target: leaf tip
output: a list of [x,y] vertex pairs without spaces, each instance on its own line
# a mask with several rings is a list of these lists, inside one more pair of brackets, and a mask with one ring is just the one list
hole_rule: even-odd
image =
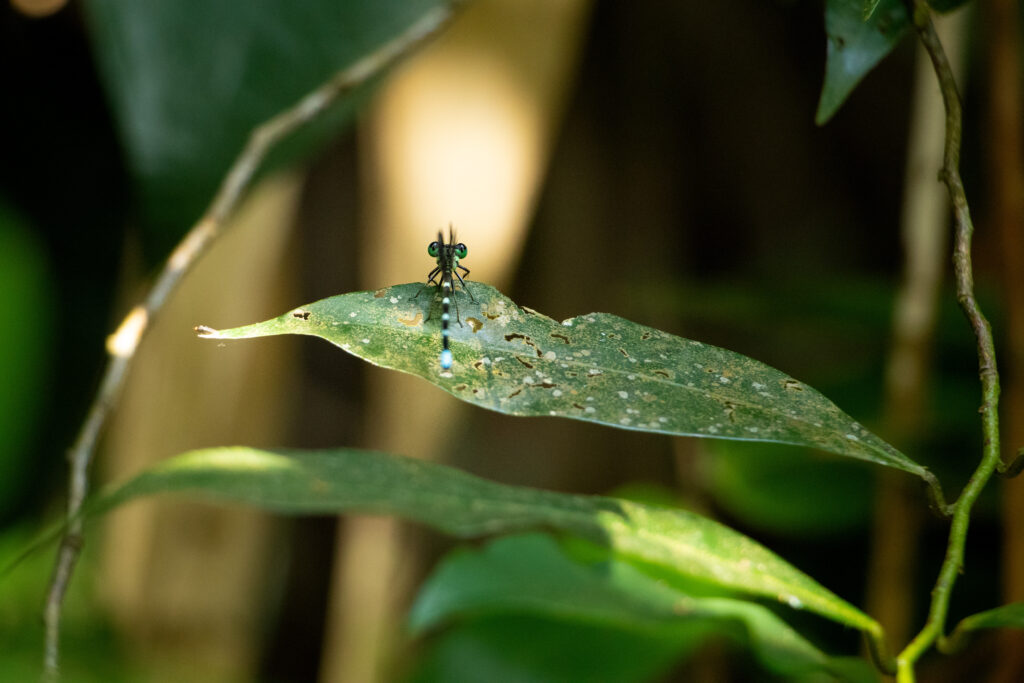
[[198,325],[193,328],[199,338],[216,338],[220,335],[218,331],[210,327],[203,325]]

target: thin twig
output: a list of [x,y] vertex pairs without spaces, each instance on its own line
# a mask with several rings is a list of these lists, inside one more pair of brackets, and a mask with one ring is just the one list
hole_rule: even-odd
[[67,526],[60,545],[44,611],[45,630],[44,679],[59,679],[59,635],[62,603],[83,543],[81,509],[89,488],[89,471],[99,437],[120,397],[126,376],[139,344],[153,318],[161,310],[184,276],[220,235],[225,223],[250,185],[270,150],[283,139],[316,118],[326,109],[352,90],[380,74],[448,25],[462,0],[452,0],[427,12],[405,31],[370,54],[340,71],[328,81],[302,98],[298,103],[255,128],[205,213],[174,250],[145,299],[132,310],[107,342],[107,350],[111,357],[96,396],[76,441],[68,454],[70,467]]
[[899,683],[914,681],[914,664],[934,642],[942,637],[953,585],[962,568],[965,543],[972,507],[1000,462],[998,423],[999,380],[991,328],[975,300],[971,251],[973,225],[959,170],[959,160],[962,131],[962,111],[960,98],[950,65],[932,23],[930,10],[924,0],[905,0],[916,31],[931,60],[940,85],[946,113],[946,128],[943,167],[939,176],[947,186],[953,210],[955,226],[954,265],[957,299],[973,330],[977,343],[982,396],[980,411],[982,417],[983,451],[981,460],[953,507],[953,518],[945,557],[932,593],[932,600],[925,626],[897,657]]

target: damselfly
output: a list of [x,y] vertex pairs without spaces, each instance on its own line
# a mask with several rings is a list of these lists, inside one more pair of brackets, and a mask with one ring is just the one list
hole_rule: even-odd
[[[442,336],[442,350],[440,356],[440,364],[443,369],[448,369],[452,366],[453,358],[449,345],[450,304],[455,303],[456,321],[462,326],[458,309],[458,302],[455,296],[454,277],[461,283],[463,291],[475,302],[475,298],[466,286],[462,274],[468,276],[470,270],[458,262],[466,257],[469,251],[464,243],[455,243],[454,235],[449,227],[449,241],[445,242],[441,230],[438,234],[438,240],[430,243],[427,249],[428,254],[436,259],[436,266],[428,275],[428,280],[412,298],[416,299],[426,286],[432,284],[437,288],[434,294],[441,293],[442,314],[441,318]],[[429,311],[426,320],[430,319]]]

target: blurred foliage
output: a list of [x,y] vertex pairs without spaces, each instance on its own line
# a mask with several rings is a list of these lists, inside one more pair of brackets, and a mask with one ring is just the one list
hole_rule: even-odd
[[[297,3],[285,0],[224,3],[195,0],[86,0],[84,4],[94,48],[135,181],[145,224],[153,230],[154,256],[160,259],[201,214],[252,131],[259,124],[293,104],[340,69],[359,59],[404,29],[440,0],[376,0],[372,2],[325,0]],[[307,155],[323,146],[351,116],[367,93],[359,93],[343,102],[275,151],[270,166]]]
[[42,420],[41,410],[45,394],[54,379],[51,375],[54,327],[58,309],[46,254],[27,221],[0,199],[0,310],[7,311],[15,323],[0,336],[0,366],[3,370],[3,379],[0,383],[0,520],[9,518],[15,505],[23,499],[33,456],[32,440]]
[[[666,661],[655,654],[668,650],[678,662],[712,637],[732,639],[753,653],[762,668],[797,680],[810,673],[830,673],[848,680],[876,680],[865,661],[830,658],[804,639],[765,606],[728,598],[696,598],[649,576],[628,563],[605,557],[598,561],[585,561],[566,553],[548,536],[532,535],[498,539],[479,550],[461,550],[447,556],[423,587],[409,617],[414,633],[469,617],[469,623],[445,638],[480,638],[480,650],[486,651],[487,630],[502,626],[513,643],[531,632],[522,630],[522,617],[539,617],[559,644],[572,637],[578,644],[568,652],[587,644],[591,649],[583,666],[575,657],[568,659],[551,643],[525,658],[538,669],[533,673],[541,680],[607,680],[646,681]],[[603,648],[603,630],[619,631],[624,642],[637,646],[645,644],[656,656],[625,656],[615,647]],[[427,663],[437,677],[440,661],[454,670],[473,667],[472,659],[445,660],[443,643]],[[487,678],[487,669],[477,669],[475,679]],[[490,658],[501,659],[501,649],[491,651]],[[608,670],[611,679],[598,674]],[[451,680],[445,674],[435,680]]]
[[[92,554],[87,551],[75,577],[73,588],[66,596],[64,609],[62,674],[67,683],[129,683],[146,680],[124,649],[115,627],[108,620],[103,610],[97,609],[95,587],[96,575]],[[21,683],[39,680],[42,668],[43,626],[40,616],[42,602],[53,568],[55,552],[37,552],[23,559],[17,567],[3,575],[0,589],[0,683]],[[21,555],[36,533],[29,525],[5,527],[0,534],[0,567],[7,568]]]

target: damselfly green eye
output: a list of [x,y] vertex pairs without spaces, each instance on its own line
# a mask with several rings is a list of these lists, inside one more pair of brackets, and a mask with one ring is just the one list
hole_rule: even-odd
[[466,245],[462,243],[456,244],[454,249],[456,256],[460,259],[466,258],[468,251]]
[[428,255],[435,258],[438,256],[440,249],[440,243],[437,241],[432,241],[428,246]]

